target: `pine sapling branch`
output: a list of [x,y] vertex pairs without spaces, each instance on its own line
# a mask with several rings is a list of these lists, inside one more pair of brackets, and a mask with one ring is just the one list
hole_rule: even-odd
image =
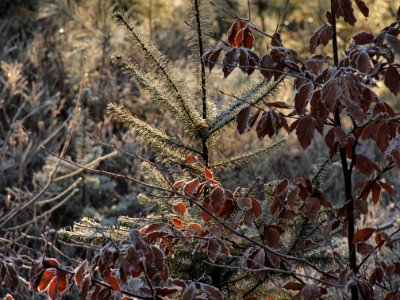
[[[198,41],[199,52],[200,58],[199,56],[201,70],[200,77],[201,90],[202,110],[202,117],[206,123],[207,117],[207,104],[206,81],[206,77],[204,61],[202,59],[204,52],[204,48],[202,36],[203,32],[202,32],[199,2],[199,0],[194,0],[195,17],[196,21],[197,28],[196,32]],[[209,162],[209,150],[207,144],[207,137],[202,137],[202,142],[203,152],[202,156],[204,161],[204,165],[208,168]]]

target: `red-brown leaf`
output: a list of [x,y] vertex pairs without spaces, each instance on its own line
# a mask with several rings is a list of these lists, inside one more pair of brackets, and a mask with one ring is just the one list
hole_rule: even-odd
[[209,180],[213,179],[213,174],[206,166],[204,169],[204,174],[206,179]]
[[85,260],[76,268],[74,272],[75,272],[74,277],[75,284],[78,286],[80,285],[84,276],[85,270],[86,272],[87,262],[88,264],[87,260]]
[[60,296],[61,295],[66,291],[68,284],[68,274],[65,272],[58,270],[57,271],[57,276],[55,280],[57,281],[58,288],[58,292]]
[[201,289],[205,291],[210,297],[212,299],[219,300],[223,300],[224,298],[222,294],[216,287],[203,283],[201,283]]
[[397,95],[400,90],[400,75],[396,68],[392,65],[389,65],[385,75],[385,81],[384,79],[385,84],[390,90],[394,95]]
[[287,199],[287,203],[290,208],[293,209],[295,208],[295,203],[298,197],[298,196],[300,189],[297,185],[296,187],[289,192]]
[[253,48],[254,44],[254,38],[253,34],[249,28],[249,27],[246,26],[240,30],[236,36],[235,41],[236,46],[238,47],[242,47],[242,46],[249,49]]
[[196,289],[195,284],[193,281],[183,292],[181,298],[183,300],[194,300],[195,298],[195,291]]
[[230,46],[235,47],[236,45],[236,37],[239,31],[246,26],[244,22],[241,21],[237,21],[233,23],[228,31],[227,36],[228,41],[230,45]]
[[374,204],[374,205],[378,204],[378,203],[380,199],[381,191],[381,187],[378,183],[374,182],[372,186],[372,200]]
[[217,61],[221,52],[222,48],[218,48],[211,52],[211,54],[207,57],[208,59],[207,66],[208,64],[209,70],[211,72]]
[[57,260],[53,258],[45,258],[43,262],[43,265],[46,267],[52,267],[56,268],[59,267],[59,264]]
[[207,246],[207,255],[209,259],[211,262],[215,262],[217,257],[220,253],[221,249],[221,245],[213,238],[210,238],[208,241]]
[[180,181],[176,181],[172,186],[173,189],[176,190],[184,183],[184,180],[178,180]]
[[384,274],[385,276],[383,269],[380,267],[376,267],[374,272],[376,276],[376,278],[379,283],[383,282],[384,278]]
[[364,52],[360,52],[358,56],[357,54],[357,59],[355,63],[356,68],[361,72],[366,74],[370,72],[372,68],[370,58],[368,54]]
[[38,289],[39,292],[41,292],[45,291],[50,283],[56,276],[56,270],[52,268],[50,269],[46,269],[43,274],[41,278],[40,282],[37,289]]
[[250,106],[248,106],[244,108],[237,114],[236,118],[238,134],[242,134],[249,129],[249,121],[251,113],[252,107]]
[[299,122],[296,128],[296,134],[298,138],[298,140],[303,149],[306,149],[311,143],[314,135],[315,127],[313,118],[309,115],[305,115],[307,116],[302,117]]
[[188,165],[195,164],[199,161],[197,157],[193,155],[189,154],[190,155],[187,155],[185,159],[185,163]]
[[357,33],[357,34],[353,36],[354,41],[359,45],[361,45],[368,44],[373,42],[374,36],[372,33],[363,31],[365,32],[363,32]]
[[107,278],[108,283],[110,284],[114,291],[119,292],[120,290],[120,286],[118,280],[118,278],[110,273]]
[[198,233],[200,233],[204,231],[202,226],[200,224],[196,223],[190,223],[189,222],[188,227],[191,228]]
[[257,200],[254,198],[250,198],[251,200],[252,207],[252,211],[253,211],[257,219],[262,215],[262,210],[261,205],[258,200]]
[[314,218],[318,215],[320,208],[320,199],[313,197],[308,197],[305,202],[305,215],[309,218]]
[[375,248],[371,245],[367,243],[358,243],[357,246],[357,252],[363,255],[365,255],[369,254],[373,252]]
[[173,209],[175,213],[181,216],[182,216],[186,213],[187,209],[184,203],[182,202],[180,202],[178,203],[174,205],[173,204]]
[[397,168],[400,168],[400,150],[396,148],[391,151],[391,156]]
[[332,37],[333,32],[332,27],[333,26],[327,25],[323,25],[314,32],[310,39],[309,46],[311,54],[312,53],[314,53],[316,48],[321,44],[325,45],[326,46]]
[[365,227],[367,228],[362,228],[357,230],[353,238],[353,244],[357,243],[366,242],[371,236],[375,231],[375,229],[370,227]]
[[231,48],[230,50],[226,51],[223,62],[223,68],[222,68],[224,75],[224,77],[227,77],[234,69],[238,63],[239,62],[240,54],[240,50],[237,48]]
[[278,185],[275,187],[273,192],[274,196],[279,196],[283,195],[284,192],[286,192],[286,188],[287,188],[289,182],[288,179],[283,179],[285,180],[280,181]]
[[306,82],[306,83],[302,85],[297,93],[296,93],[294,101],[295,105],[295,108],[298,115],[302,115],[305,113],[305,109],[307,105],[307,104],[311,99],[313,93],[314,87],[313,83],[311,82]]
[[361,297],[361,299],[370,300],[372,300],[374,295],[374,291],[372,287],[369,282],[364,279],[359,279],[361,280],[357,280],[357,288]]
[[196,192],[198,187],[199,187],[200,182],[198,178],[196,178],[186,183],[184,187],[184,194],[187,196],[191,196]]
[[291,290],[301,290],[304,286],[305,285],[299,282],[290,282],[286,283],[283,287],[284,289]]
[[363,214],[366,215],[368,212],[368,202],[364,200],[360,199],[356,199],[355,198],[354,203],[355,208]]
[[367,18],[369,15],[369,9],[363,0],[355,0],[356,4],[363,15]]
[[266,54],[261,58],[260,63],[260,71],[263,76],[269,81],[272,77],[274,73],[273,72],[274,66],[274,62],[272,57],[270,54]]
[[367,176],[370,176],[373,170],[373,168],[369,158],[363,155],[359,154],[356,158],[355,167],[362,173]]
[[396,194],[394,192],[393,186],[392,186],[387,183],[382,181],[378,181],[379,185],[384,189],[390,194],[392,195]]
[[343,16],[344,20],[349,24],[353,26],[355,25],[356,19],[354,15],[354,10],[352,6],[351,0],[335,0],[333,3],[332,9],[336,16]]
[[172,222],[176,227],[181,228],[183,223],[180,219],[176,218],[174,218],[173,217]]
[[338,83],[337,79],[333,78],[329,80],[324,84],[324,85],[321,92],[321,98],[327,108],[331,111],[332,111],[334,107],[338,97]]

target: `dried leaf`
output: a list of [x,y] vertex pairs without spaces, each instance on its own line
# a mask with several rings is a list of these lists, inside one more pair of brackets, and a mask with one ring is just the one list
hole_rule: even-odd
[[372,300],[373,299],[374,291],[372,287],[369,282],[363,279],[359,279],[361,280],[357,280],[357,288],[362,299],[368,300]]
[[175,213],[181,216],[182,216],[186,213],[187,209],[184,203],[182,202],[180,202],[178,203],[174,205],[173,204],[173,209]]
[[246,26],[244,22],[241,21],[237,21],[233,23],[227,33],[227,38],[230,45],[230,46],[235,47],[236,45],[236,37],[239,31]]
[[217,61],[221,52],[222,48],[220,48],[213,51],[212,52],[208,58],[208,63],[209,71],[211,72]]
[[376,205],[377,205],[380,199],[381,191],[381,187],[378,183],[374,182],[372,186],[372,200],[375,206]]
[[194,300],[195,298],[195,293],[196,289],[195,284],[193,281],[183,292],[181,298],[183,300]]
[[248,106],[244,108],[236,115],[237,129],[240,135],[241,134],[242,134],[249,129],[249,121],[251,113],[252,107],[250,106]]
[[297,93],[296,93],[294,101],[295,105],[295,108],[298,115],[303,115],[308,102],[310,101],[313,94],[314,86],[312,82],[306,82],[306,83],[302,85]]
[[309,115],[305,115],[307,116],[302,117],[299,122],[296,128],[296,134],[299,142],[303,149],[306,149],[311,143],[314,135],[315,127],[313,118]]
[[382,181],[378,181],[378,184],[390,194],[392,195],[396,195],[395,194],[393,187],[394,186],[392,186],[387,183]]
[[196,223],[190,223],[187,225],[190,229],[191,228],[198,233],[200,233],[204,231],[203,228],[200,224]]
[[315,197],[308,197],[305,202],[305,213],[303,214],[309,218],[315,218],[318,214],[320,210],[320,199]]
[[392,65],[389,65],[389,66],[385,74],[385,78],[384,82],[385,84],[390,90],[394,95],[397,95],[400,90],[400,75],[396,68]]
[[76,285],[79,286],[81,283],[85,273],[88,262],[89,261],[85,260],[75,269],[74,274],[74,280]]
[[283,181],[282,179],[274,189],[273,194],[275,196],[279,196],[283,195],[286,191],[286,189],[288,185],[289,182],[288,179],[284,179]]
[[260,71],[261,73],[266,79],[268,81],[271,79],[274,73],[273,74],[274,66],[274,62],[272,57],[270,54],[266,54],[261,58],[260,63]]
[[372,253],[375,249],[375,247],[367,243],[358,243],[357,246],[357,252],[363,255],[366,255]]
[[41,292],[45,291],[50,283],[56,276],[56,270],[52,268],[50,269],[46,269],[42,275],[40,282],[37,288],[39,292]]
[[353,240],[353,244],[357,243],[366,242],[371,236],[375,231],[375,229],[370,227],[365,227],[367,228],[362,228],[357,230],[354,236]]
[[353,38],[356,44],[361,45],[368,44],[373,42],[374,36],[372,33],[363,31],[365,32],[363,32],[357,33],[357,34],[353,36]]
[[52,267],[56,268],[59,267],[59,263],[58,263],[57,259],[53,258],[45,258],[43,262],[44,267]]
[[242,46],[249,49],[253,48],[254,44],[254,36],[249,27],[247,26],[246,26],[239,31],[236,36],[235,41],[237,47],[242,47]]
[[118,280],[118,278],[110,273],[107,278],[107,282],[110,284],[114,291],[119,292],[120,290],[120,286]]
[[254,198],[251,197],[250,199],[251,199],[252,210],[255,215],[256,218],[258,219],[262,214],[262,210],[260,202]]
[[224,298],[222,294],[216,287],[203,283],[200,284],[202,290],[204,290],[210,297],[211,298],[217,300],[223,300]]
[[396,148],[391,151],[391,156],[397,168],[400,168],[400,150]]
[[331,78],[333,79],[328,80],[324,85],[321,92],[321,98],[327,108],[331,111],[334,109],[336,102],[338,98],[338,82],[336,78]]
[[237,48],[231,48],[230,50],[226,51],[223,62],[223,68],[222,68],[224,75],[225,78],[232,72],[238,63],[239,62],[240,54],[240,50]]
[[210,261],[214,263],[215,262],[218,255],[220,254],[221,250],[221,245],[217,242],[215,238],[211,238],[208,240],[207,247],[207,255]]
[[310,51],[312,54],[314,53],[316,48],[321,44],[325,46],[328,44],[332,37],[333,32],[332,27],[331,25],[323,25],[314,32],[310,39],[309,46]]
[[209,180],[213,179],[213,174],[206,166],[204,169],[204,174],[206,179]]
[[355,0],[356,4],[363,15],[367,18],[369,15],[369,9],[363,0]]
[[173,218],[172,221],[172,222],[176,227],[181,228],[183,224],[183,222],[181,220],[177,218]]
[[377,281],[380,283],[382,283],[384,279],[384,274],[385,276],[384,270],[380,267],[376,267],[374,271],[374,273],[376,276]]
[[193,155],[190,154],[186,156],[185,160],[185,164],[190,165],[198,163],[199,161],[197,157]]
[[283,287],[284,289],[291,290],[301,290],[304,286],[305,285],[299,282],[290,282],[286,283]]
[[371,162],[369,158],[363,155],[360,154],[356,156],[355,167],[362,173],[367,176],[370,176],[373,170],[373,168]]
[[334,2],[333,0],[332,10],[336,15],[337,16],[342,16],[347,23],[353,26],[355,25],[356,19],[354,14],[354,10],[352,6],[351,0],[335,0]]
[[197,178],[194,179],[186,183],[184,187],[184,194],[187,196],[191,196],[196,192],[198,187],[199,187],[200,183],[199,179]]

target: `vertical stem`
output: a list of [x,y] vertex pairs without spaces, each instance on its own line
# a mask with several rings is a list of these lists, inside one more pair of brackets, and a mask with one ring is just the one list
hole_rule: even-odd
[[[354,272],[355,276],[358,272],[356,260],[356,252],[355,246],[353,243],[353,239],[355,230],[355,226],[354,205],[352,191],[352,170],[348,168],[346,153],[342,147],[339,148],[344,179],[345,189],[346,202],[348,202],[347,207],[348,229],[348,235],[347,239],[348,243],[349,260],[350,268]],[[339,63],[338,54],[337,38],[336,23],[336,17],[333,11],[333,4],[335,0],[331,0],[331,7],[332,25],[333,33],[332,38],[333,50],[334,64],[337,68]],[[359,300],[357,285],[353,285],[351,289],[352,300]],[[334,116],[336,126],[341,127],[341,121],[339,109],[336,109]],[[355,144],[353,147],[353,151],[354,153]]]
[[[206,87],[206,75],[205,66],[202,57],[204,53],[204,47],[202,37],[201,19],[200,14],[199,0],[194,0],[195,9],[196,15],[197,32],[199,52],[199,57],[201,64],[201,72],[200,76],[201,84],[201,92],[203,116],[204,121],[208,120],[207,119],[207,110]],[[202,142],[203,148],[203,158],[205,166],[208,167],[209,163],[209,153],[207,143],[207,139],[203,138]]]

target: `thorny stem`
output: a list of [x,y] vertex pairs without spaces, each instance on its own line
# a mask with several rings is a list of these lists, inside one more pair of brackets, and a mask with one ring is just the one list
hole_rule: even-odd
[[[348,244],[349,260],[350,268],[354,273],[356,277],[358,270],[356,256],[355,246],[353,243],[353,239],[355,231],[355,225],[354,204],[352,192],[352,184],[351,180],[352,176],[352,167],[350,170],[348,167],[346,154],[344,148],[340,146],[340,155],[344,179],[345,189],[346,202],[348,202],[347,207],[348,231],[347,240]],[[336,16],[333,9],[334,0],[331,0],[331,10],[332,28],[333,32],[332,37],[334,64],[337,68],[339,64],[338,51],[337,39],[336,20]],[[356,285],[351,286],[351,300],[358,300],[358,290]],[[338,127],[341,127],[341,121],[339,109],[337,108],[334,115],[335,122]],[[352,147],[352,151],[355,152],[355,143]]]

